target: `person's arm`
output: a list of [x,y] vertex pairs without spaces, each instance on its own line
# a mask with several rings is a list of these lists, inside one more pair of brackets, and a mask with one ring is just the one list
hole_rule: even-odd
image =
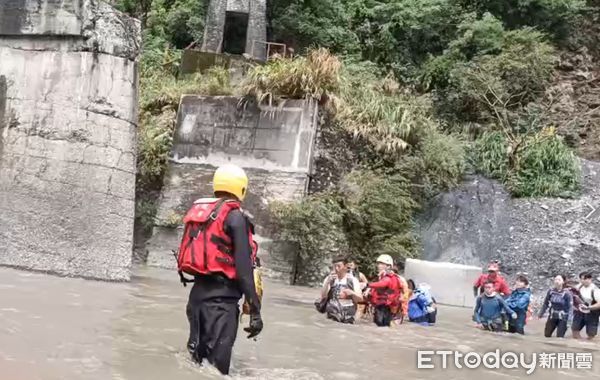
[[572,294],[570,291],[566,291],[564,296],[566,299],[566,308],[565,313],[568,315],[566,316],[571,316],[571,315],[573,311],[573,299]]
[[505,297],[510,296],[511,292],[510,288],[504,279],[502,280],[501,281],[500,291],[504,296]]
[[366,277],[363,273],[359,273],[359,281],[361,284],[368,283],[368,281]]
[[249,228],[247,218],[238,210],[234,210],[229,213],[226,220],[225,227],[226,232],[231,238],[233,245],[233,253],[235,261],[235,266],[237,277],[237,281],[244,296],[250,307],[250,314],[259,314],[261,307],[256,290],[254,281],[253,264],[251,258],[251,247],[249,239]]
[[542,319],[547,310],[549,305],[550,295],[550,290],[549,290],[542,304],[542,307],[540,311],[538,317]]
[[600,289],[596,288],[592,290],[593,294],[593,297],[596,302],[595,304],[590,306],[589,309],[590,310],[600,310]]
[[521,310],[525,310],[528,308],[530,301],[530,294],[525,294],[517,298],[515,303],[514,308]]
[[378,281],[370,283],[368,285],[369,288],[378,289],[386,288],[390,287],[390,283],[391,279],[387,276]]
[[321,299],[326,299],[329,292],[331,280],[331,276],[329,274],[325,279],[322,286],[321,295]]
[[474,313],[475,320],[477,324],[481,324],[480,311],[481,313],[481,298],[482,297],[478,296],[476,302]]
[[473,288],[474,296],[477,297],[479,296],[479,290],[482,284],[481,285],[482,280],[482,276],[479,276],[475,282]]
[[503,309],[505,310],[507,314],[511,315],[515,314],[515,311],[509,307],[505,301],[501,296],[497,296]]

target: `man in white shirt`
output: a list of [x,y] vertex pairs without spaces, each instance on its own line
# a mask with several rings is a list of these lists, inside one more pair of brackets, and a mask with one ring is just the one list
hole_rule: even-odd
[[580,283],[578,290],[583,303],[579,308],[574,311],[572,327],[572,332],[575,339],[581,339],[581,331],[585,326],[587,337],[591,341],[597,335],[600,318],[600,289],[593,282],[593,275],[589,272],[584,272],[580,274]]
[[343,257],[336,257],[333,261],[333,273],[326,277],[323,283],[321,294],[322,299],[328,299],[326,309],[327,317],[342,323],[354,323],[354,319],[357,309],[356,304],[363,301],[360,285],[358,280],[347,271],[347,260]]

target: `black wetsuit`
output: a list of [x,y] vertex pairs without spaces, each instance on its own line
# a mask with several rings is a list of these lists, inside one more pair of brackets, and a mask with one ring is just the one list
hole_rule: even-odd
[[190,323],[190,334],[188,342],[188,347],[194,358],[199,364],[205,358],[223,374],[228,374],[230,365],[232,350],[237,335],[239,316],[239,308],[238,304],[243,294],[249,302],[251,314],[260,314],[260,303],[255,288],[248,229],[250,228],[248,221],[240,210],[232,210],[227,217],[224,224],[225,233],[231,238],[237,276],[237,280],[233,281],[221,275],[201,276],[196,276],[190,294],[186,312]]

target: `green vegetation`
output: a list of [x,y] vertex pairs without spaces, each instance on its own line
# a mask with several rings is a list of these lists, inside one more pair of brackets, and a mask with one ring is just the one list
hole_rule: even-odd
[[311,98],[322,100],[328,94],[335,93],[339,86],[339,72],[341,65],[340,60],[325,49],[316,49],[308,52],[307,57],[301,56],[291,59],[275,59],[265,66],[257,66],[249,73],[243,86],[243,94],[254,97],[261,102],[267,101],[271,102],[274,96],[283,96],[296,99]]
[[143,19],[145,51],[141,63],[141,90],[138,171],[138,189],[142,194],[160,187],[171,147],[175,115],[181,94],[242,94],[267,103],[279,98],[314,98],[325,112],[321,129],[340,138],[331,153],[350,150],[354,160],[335,176],[342,178],[322,193],[313,194],[297,203],[273,205],[273,213],[282,238],[298,244],[303,262],[344,252],[353,255],[366,264],[377,255],[386,252],[399,259],[417,254],[419,245],[412,231],[414,214],[434,196],[459,184],[465,171],[474,171],[503,182],[514,196],[573,196],[581,187],[578,160],[555,132],[547,114],[549,107],[546,93],[554,78],[554,64],[565,48],[577,49],[597,41],[578,28],[590,24],[588,14],[600,14],[597,1],[569,0],[272,0],[268,1],[269,40],[286,44],[298,54],[293,58],[278,58],[252,69],[240,87],[231,86],[228,71],[216,68],[204,74],[185,78],[177,77],[181,50],[193,42],[201,43],[207,0],[115,0],[120,9]]
[[526,197],[550,196],[557,197],[571,197],[578,192],[580,185],[580,175],[579,162],[573,153],[564,143],[560,137],[555,135],[553,129],[544,129],[534,134],[522,135],[515,141],[501,132],[495,132],[485,133],[474,145],[474,162],[478,171],[487,176],[504,181],[515,197]]

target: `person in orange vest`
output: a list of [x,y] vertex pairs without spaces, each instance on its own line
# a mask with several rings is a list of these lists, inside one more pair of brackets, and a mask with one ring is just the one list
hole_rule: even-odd
[[399,279],[392,269],[393,265],[393,260],[391,256],[384,254],[378,257],[377,262],[377,269],[379,273],[379,281],[368,283],[367,288],[369,289],[370,301],[374,306],[374,323],[379,327],[390,326],[394,316],[393,310],[398,308],[402,291],[402,287]]
[[254,280],[254,266],[256,262],[256,250],[253,246],[253,230],[249,218],[240,207],[247,193],[248,179],[243,169],[233,165],[224,165],[215,171],[213,179],[214,198],[200,199],[194,202],[184,218],[185,227],[178,255],[178,270],[182,282],[192,282],[184,277],[183,273],[192,274],[194,278],[186,310],[190,326],[188,345],[193,360],[201,364],[205,359],[225,375],[229,373],[233,345],[236,339],[239,320],[239,302],[243,294],[248,305],[250,316],[249,327],[243,329],[249,334],[247,338],[254,338],[263,330],[263,324],[260,312],[261,306]]

